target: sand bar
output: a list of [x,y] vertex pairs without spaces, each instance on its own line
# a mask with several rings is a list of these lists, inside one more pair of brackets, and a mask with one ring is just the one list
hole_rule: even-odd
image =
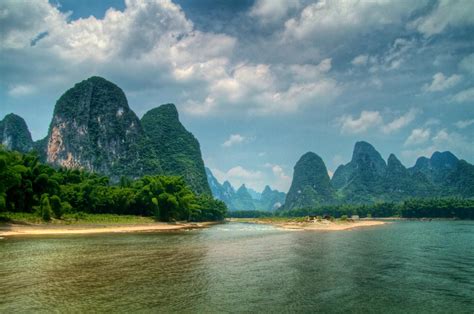
[[[250,219],[245,222],[263,224],[267,224],[272,225],[276,227],[288,230],[299,230],[322,231],[337,231],[350,230],[358,228],[372,227],[379,226],[389,223],[390,222],[375,220],[369,220],[345,221],[334,221],[334,222],[327,220],[307,222],[281,221],[277,220],[261,219]],[[244,221],[240,220],[233,220],[232,221]]]
[[205,228],[216,223],[212,222],[204,222],[200,223],[178,223],[174,224],[170,223],[159,223],[124,225],[85,225],[63,226],[41,225],[26,225],[8,224],[0,225],[0,237],[38,235],[56,235],[79,234],[119,233],[138,232],[161,232],[183,230],[187,230]]

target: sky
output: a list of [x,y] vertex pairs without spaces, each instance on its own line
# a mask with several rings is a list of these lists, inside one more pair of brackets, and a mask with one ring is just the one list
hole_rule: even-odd
[[57,99],[76,83],[93,75],[101,76],[115,83],[125,91],[130,106],[140,117],[148,110],[165,103],[176,103],[183,123],[200,141],[204,161],[220,181],[228,180],[237,188],[241,183],[260,191],[267,184],[284,192],[289,189],[294,165],[302,154],[311,150],[323,158],[331,175],[340,164],[349,163],[355,141],[368,140],[386,159],[392,152],[409,168],[419,156],[429,156],[435,151],[450,150],[460,158],[474,163],[474,0],[407,1],[283,0],[173,0],[81,0],[1,0],[0,5],[0,117],[13,111],[25,119],[35,140],[45,137]]

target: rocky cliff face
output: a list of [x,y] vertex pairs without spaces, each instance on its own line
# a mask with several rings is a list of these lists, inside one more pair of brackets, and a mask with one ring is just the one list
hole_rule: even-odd
[[176,107],[172,104],[167,104],[151,110],[146,113],[141,120],[141,124],[146,135],[150,141],[152,149],[156,150],[164,174],[171,175],[178,175],[183,176],[185,180],[195,192],[211,194],[198,140],[194,137],[192,133],[188,132],[179,120],[179,116]]
[[12,113],[5,116],[3,120],[0,121],[0,143],[6,148],[10,150],[15,150],[24,153],[30,151],[33,147],[33,142],[29,131],[24,119],[17,115]]
[[334,190],[330,183],[330,179],[325,165],[322,159],[314,153],[308,152],[302,156],[295,166],[292,183],[289,191],[286,197],[284,208],[286,210],[290,210],[296,208],[307,208],[316,206],[320,204],[329,204],[334,202]]
[[100,77],[92,77],[77,84],[60,97],[56,104],[47,139],[46,156],[46,161],[51,164],[67,168],[80,168],[109,175],[116,178],[122,175],[138,176],[147,172],[160,173],[159,163],[155,163],[156,169],[149,169],[147,157],[143,152],[142,147],[146,139],[139,120],[135,114],[129,107],[124,93],[118,86]]

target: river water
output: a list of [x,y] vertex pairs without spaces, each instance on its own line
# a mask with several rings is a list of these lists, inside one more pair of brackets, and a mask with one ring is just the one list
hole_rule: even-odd
[[232,223],[214,226],[208,229],[167,233],[148,233],[5,238],[0,240],[0,312],[79,312],[172,312],[201,313],[224,312],[340,312],[363,313],[371,312],[400,313],[474,313],[474,221],[404,221],[376,227],[334,232],[286,231],[263,225]]

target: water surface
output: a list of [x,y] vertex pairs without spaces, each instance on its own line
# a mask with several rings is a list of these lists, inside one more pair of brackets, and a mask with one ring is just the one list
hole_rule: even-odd
[[71,312],[230,312],[297,312],[474,313],[474,222],[456,221],[406,221],[379,227],[336,232],[282,231],[269,226],[237,223],[215,226],[205,230],[159,233],[26,237],[0,239],[0,312],[44,312],[48,311]]

